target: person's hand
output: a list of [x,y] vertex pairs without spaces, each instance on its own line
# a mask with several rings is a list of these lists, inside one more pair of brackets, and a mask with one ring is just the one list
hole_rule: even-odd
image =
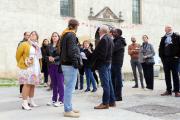
[[75,69],[79,68],[78,67],[78,62],[76,61],[74,61],[73,64],[72,64]]
[[148,56],[143,56],[144,59],[148,58],[146,57]]
[[51,56],[50,55],[49,60],[50,62],[54,62],[54,58]]
[[29,66],[33,64],[33,58],[31,57],[32,58],[27,58],[25,59],[25,63],[28,67]]
[[131,52],[135,52],[137,51],[133,49],[132,51],[131,49]]
[[28,62],[29,64],[33,64],[33,58],[31,57]]
[[92,53],[91,49],[90,48],[87,50],[91,53]]
[[140,48],[138,47],[136,47],[135,50],[140,50]]

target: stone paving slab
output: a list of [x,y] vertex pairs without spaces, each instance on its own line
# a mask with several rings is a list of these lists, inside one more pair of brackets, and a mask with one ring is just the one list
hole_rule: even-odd
[[[76,120],[135,120],[180,120],[180,116],[179,112],[180,106],[180,98],[175,98],[174,96],[160,97],[160,93],[164,91],[165,86],[163,81],[155,81],[155,91],[150,91],[144,90],[140,88],[138,89],[132,89],[134,82],[125,82],[123,90],[123,102],[117,102],[117,108],[111,108],[108,110],[94,110],[93,107],[101,102],[102,89],[98,89],[98,92],[94,93],[85,93],[82,91],[76,91],[74,94],[73,101],[74,108],[81,110],[81,117]],[[8,88],[0,88],[0,120],[68,120],[72,118],[63,118],[63,106],[57,108],[50,106],[46,106],[46,103],[50,101],[51,97],[51,92],[47,92],[45,88],[38,88],[36,91],[36,95],[35,99],[36,103],[40,105],[40,107],[34,108],[30,111],[25,111],[21,109],[21,99],[18,98],[18,87],[12,87]],[[172,111],[168,114],[160,114],[163,112],[167,112],[168,110]],[[157,106],[160,106],[160,109],[157,109]],[[137,110],[142,110],[139,112],[135,111]],[[154,116],[153,113],[157,113]],[[172,108],[173,110],[169,110]]]

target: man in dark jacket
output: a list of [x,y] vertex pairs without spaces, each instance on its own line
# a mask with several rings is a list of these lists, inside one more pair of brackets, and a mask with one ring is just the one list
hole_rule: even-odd
[[114,91],[116,99],[116,101],[122,101],[122,75],[121,71],[123,63],[124,55],[125,48],[126,44],[125,38],[122,37],[122,30],[118,29],[115,29],[113,33],[114,41],[113,39],[114,45],[112,59],[112,69],[111,67],[112,80]]
[[178,66],[180,55],[180,36],[173,32],[171,26],[166,26],[165,29],[166,35],[162,37],[159,48],[159,55],[163,64],[165,74],[166,88],[167,86],[166,92],[165,92],[160,96],[165,96],[172,95],[172,90],[171,77],[171,73],[172,71],[173,80],[173,84],[175,95],[175,97],[180,97],[179,88],[179,81],[178,70]]
[[92,61],[96,64],[99,74],[100,79],[101,79],[103,90],[103,94],[102,103],[94,108],[95,109],[108,109],[110,105],[110,107],[115,107],[115,99],[114,92],[111,79],[111,63],[112,59],[113,45],[114,47],[113,42],[111,38],[108,34],[109,29],[108,26],[105,25],[101,26],[99,31],[100,39],[100,40],[92,55]]
[[80,116],[79,111],[73,109],[72,106],[72,92],[74,91],[77,79],[78,69],[79,66],[81,65],[82,61],[80,54],[80,50],[77,44],[76,32],[79,24],[77,20],[73,19],[71,19],[68,24],[68,28],[62,33],[61,48],[61,58],[62,69],[64,76],[65,83],[64,98],[64,116],[67,117],[74,117],[76,118]]

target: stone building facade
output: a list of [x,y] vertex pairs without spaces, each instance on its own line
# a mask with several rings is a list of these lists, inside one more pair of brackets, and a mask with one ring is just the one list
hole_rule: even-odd
[[[157,54],[158,47],[161,36],[164,34],[164,26],[167,24],[171,24],[176,32],[180,31],[180,6],[179,8],[180,0],[174,0],[173,1],[167,0],[103,0],[0,0],[0,43],[1,41],[0,48],[1,53],[0,56],[0,77],[15,77],[17,69],[16,64],[15,55],[18,42],[22,39],[24,31],[31,31],[36,30],[39,34],[40,38],[39,43],[45,38],[49,38],[52,32],[56,31],[60,34],[67,25],[67,21],[72,17],[74,17],[80,21],[80,24],[78,32],[78,36],[82,39],[86,39],[90,38],[93,42],[95,32],[98,26],[102,24],[107,24],[119,28],[123,29],[123,35],[126,39],[127,43],[130,44],[130,37],[135,36],[140,44],[142,41],[141,36],[146,33],[149,37],[151,42],[154,46]],[[131,72],[130,62],[130,58],[127,53],[127,47],[126,50],[123,72]]]

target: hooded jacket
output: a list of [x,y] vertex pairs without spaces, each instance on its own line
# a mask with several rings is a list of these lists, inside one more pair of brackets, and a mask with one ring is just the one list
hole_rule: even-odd
[[78,63],[81,58],[81,62],[82,60],[80,54],[80,50],[77,44],[78,42],[77,43],[77,38],[74,30],[71,30],[67,28],[62,34],[61,43],[61,55],[60,60],[61,58],[61,64],[64,65],[75,66],[73,67],[77,68],[79,63]]
[[112,59],[112,64],[120,64],[121,68],[123,64],[123,63],[125,48],[126,44],[127,45],[125,40],[126,39],[122,37],[118,37],[113,40],[114,41],[114,45]]

